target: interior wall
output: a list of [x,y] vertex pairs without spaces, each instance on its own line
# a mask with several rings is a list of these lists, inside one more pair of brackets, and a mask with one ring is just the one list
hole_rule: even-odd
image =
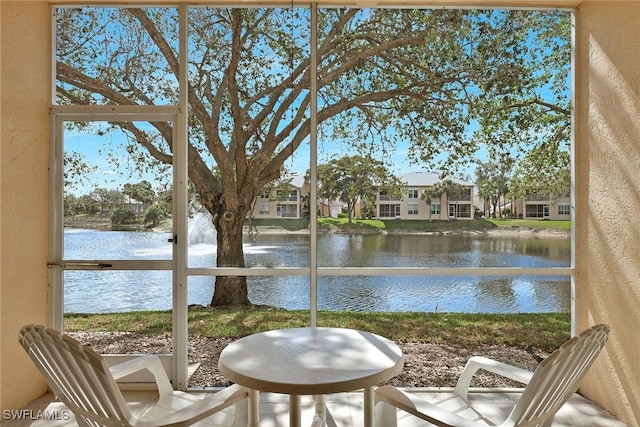
[[640,296],[640,224],[635,213],[640,210],[640,84],[640,26],[640,4],[636,2],[590,1],[582,4],[577,10],[577,131],[576,135],[577,173],[577,258],[578,280],[577,303],[577,331],[598,323],[608,323],[611,328],[610,340],[581,389],[582,393],[597,402],[631,426],[637,426],[640,419]]
[[48,173],[49,133],[48,118],[50,61],[49,56],[49,8],[46,2],[0,1],[0,39],[1,43],[0,82],[0,298],[1,303],[0,320],[1,327],[0,344],[0,406],[1,410],[16,409],[46,392],[46,385],[17,341],[17,333],[25,323],[47,323],[48,315],[47,289],[48,193]]

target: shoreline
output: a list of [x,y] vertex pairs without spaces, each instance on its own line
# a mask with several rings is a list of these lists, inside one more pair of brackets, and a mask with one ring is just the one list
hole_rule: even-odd
[[[318,228],[318,234],[351,234],[355,235],[362,234],[416,235],[463,235],[514,236],[536,238],[570,238],[571,234],[569,231],[554,229],[515,227],[501,227],[490,229],[463,229],[431,231],[402,229],[356,229],[352,228],[340,229],[338,226],[333,228]],[[289,230],[278,227],[257,227],[257,234],[309,234],[309,229]],[[245,235],[250,234],[245,227]]]
[[[514,227],[477,228],[449,228],[445,226],[440,230],[428,231],[416,229],[386,229],[345,226],[343,227],[318,227],[317,234],[346,234],[357,235],[372,234],[441,236],[446,235],[510,236],[528,238],[571,238],[571,231],[549,228]],[[142,225],[122,225],[114,227],[108,219],[98,218],[64,218],[64,228],[85,229],[104,231],[122,231],[171,232],[171,229],[166,226],[151,227]],[[293,234],[300,235],[309,234],[309,228],[289,229],[272,225],[266,226],[244,225],[243,235],[276,234]]]

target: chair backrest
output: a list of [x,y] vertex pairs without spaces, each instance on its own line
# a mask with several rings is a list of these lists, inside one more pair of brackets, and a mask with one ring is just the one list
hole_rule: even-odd
[[19,333],[19,341],[45,378],[49,386],[55,394],[75,415],[79,425],[96,426],[128,426],[131,415],[110,371],[103,358],[90,348],[55,330],[39,325],[29,325],[22,328]]
[[540,363],[509,418],[517,426],[543,426],[550,425],[553,418],[562,405],[568,401],[577,390],[584,377],[607,341],[609,330],[608,325],[597,325],[572,338]]

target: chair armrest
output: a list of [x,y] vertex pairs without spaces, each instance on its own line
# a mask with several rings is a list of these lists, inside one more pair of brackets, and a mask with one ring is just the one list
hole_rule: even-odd
[[533,375],[533,372],[481,356],[474,356],[469,359],[455,387],[454,392],[466,400],[472,377],[481,369],[497,374],[527,385]]
[[189,426],[219,412],[224,409],[248,398],[249,392],[247,388],[234,384],[226,388],[189,405],[172,413],[154,420],[136,423],[136,427],[176,427]]
[[386,385],[376,389],[375,394],[375,401],[377,406],[381,401],[404,411],[437,426],[444,427],[486,427],[486,424],[467,419],[448,411],[417,397],[407,393],[392,386]]
[[109,368],[114,379],[117,380],[126,376],[145,369],[149,371],[154,377],[160,397],[171,393],[173,389],[164,369],[162,363],[158,357],[154,355],[144,355],[115,365]]

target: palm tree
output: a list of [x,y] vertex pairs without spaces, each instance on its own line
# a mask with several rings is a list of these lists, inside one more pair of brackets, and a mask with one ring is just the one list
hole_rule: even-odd
[[424,189],[420,195],[420,198],[425,201],[428,208],[428,212],[429,222],[431,222],[431,210],[432,212],[431,205],[432,199],[440,198],[442,194],[439,187],[437,182],[435,185],[427,187],[428,188]]
[[[439,193],[447,195],[447,206],[450,196],[455,195],[459,195],[463,193],[465,188],[461,183],[457,183],[450,179],[447,179],[440,181],[434,185]],[[447,212],[447,219],[450,220],[450,216]],[[457,199],[456,202],[457,205]]]

